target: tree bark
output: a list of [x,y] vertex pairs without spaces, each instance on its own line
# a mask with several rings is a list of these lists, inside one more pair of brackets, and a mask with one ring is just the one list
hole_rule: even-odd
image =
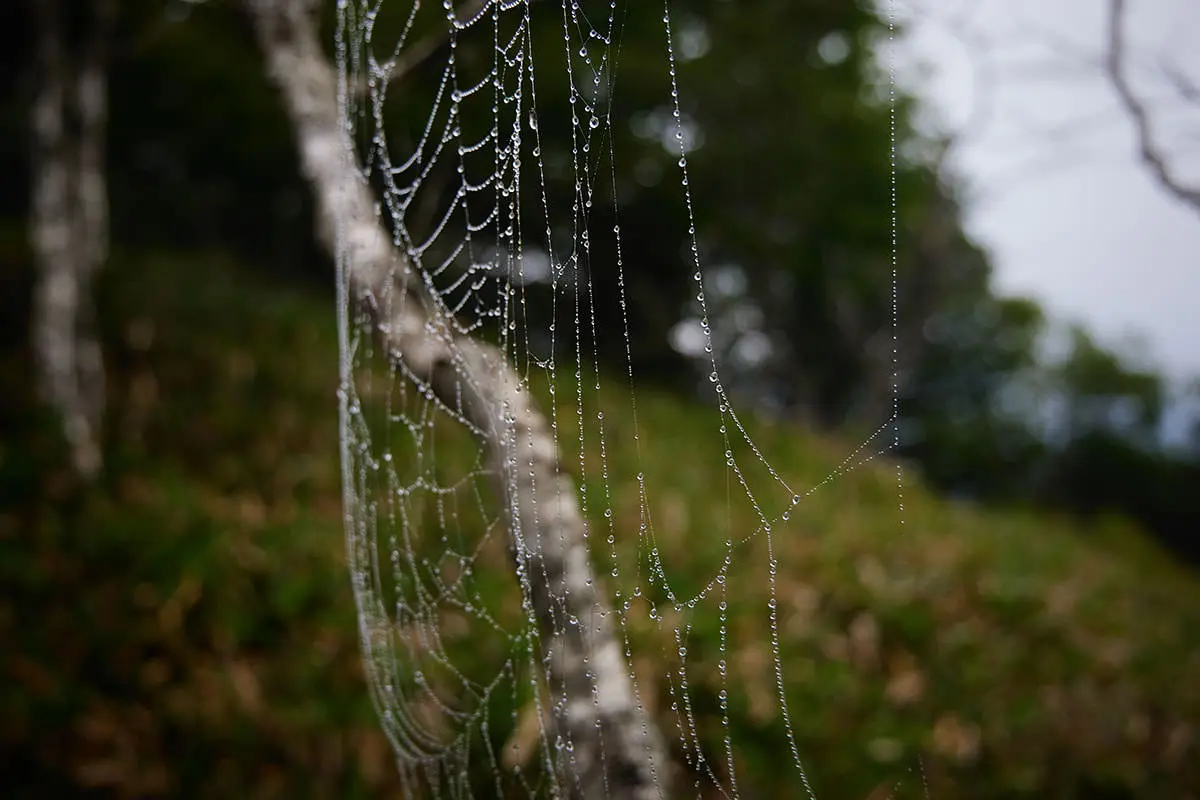
[[[33,4],[37,41],[38,88],[32,115],[32,192],[30,234],[38,274],[33,311],[33,337],[41,395],[60,415],[76,469],[87,478],[95,475],[101,464],[100,433],[105,393],[103,359],[96,333],[91,296],[92,280],[106,258],[108,215],[104,169],[105,130],[107,121],[106,50],[114,8],[110,0],[97,0],[88,4],[65,4],[59,0],[39,0]],[[67,30],[73,26],[79,34],[73,43]],[[80,13],[80,20],[68,20],[69,12]]]
[[643,711],[615,632],[613,617],[595,579],[572,480],[561,471],[550,427],[499,349],[457,333],[437,292],[401,252],[378,219],[376,202],[357,164],[342,111],[347,89],[323,52],[308,3],[291,0],[246,0],[270,75],[282,95],[298,141],[302,166],[316,199],[319,239],[338,261],[353,303],[369,315],[382,348],[412,380],[435,393],[442,403],[463,416],[484,440],[509,520],[510,546],[526,610],[537,624],[550,690],[566,700],[553,722],[555,736],[571,743],[570,757],[558,756],[562,794],[581,798],[662,796],[665,792],[665,763],[659,736]]

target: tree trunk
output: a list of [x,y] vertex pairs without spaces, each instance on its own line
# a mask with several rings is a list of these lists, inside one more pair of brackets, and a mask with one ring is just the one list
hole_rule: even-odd
[[[38,89],[32,116],[32,192],[30,232],[38,273],[33,312],[33,339],[42,398],[60,414],[76,469],[87,478],[95,474],[101,465],[100,433],[105,391],[102,352],[96,335],[91,297],[92,279],[106,258],[108,216],[104,168],[106,116],[106,46],[114,8],[109,0],[65,4],[59,0],[39,0],[33,3],[36,28]],[[73,11],[79,19],[68,19]]]
[[411,379],[431,389],[445,405],[463,415],[484,440],[509,520],[510,546],[527,609],[538,626],[551,691],[565,698],[553,732],[572,744],[571,763],[560,767],[576,774],[557,776],[567,795],[581,798],[662,796],[666,791],[662,745],[639,700],[614,629],[614,618],[596,584],[572,480],[558,469],[558,456],[549,425],[499,349],[455,332],[439,296],[397,248],[377,217],[375,198],[358,168],[342,113],[346,91],[322,49],[308,3],[291,0],[246,0],[271,76],[281,93],[297,137],[303,170],[316,198],[319,238],[338,262],[353,303],[370,315],[380,345]]

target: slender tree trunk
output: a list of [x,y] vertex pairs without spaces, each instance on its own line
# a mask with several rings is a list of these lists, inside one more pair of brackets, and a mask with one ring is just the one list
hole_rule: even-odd
[[60,413],[75,466],[87,478],[101,467],[100,432],[105,395],[103,361],[96,333],[91,295],[93,277],[106,259],[108,216],[104,167],[105,130],[107,118],[106,87],[106,48],[113,11],[111,0],[69,4],[56,0],[36,0],[33,4],[36,28],[38,89],[33,109],[31,238],[38,271],[33,314],[33,337],[42,398]]
[[318,234],[325,247],[338,259],[354,303],[369,314],[382,347],[414,379],[432,389],[443,403],[462,414],[482,435],[509,519],[510,547],[528,611],[536,619],[551,691],[567,698],[554,722],[556,735],[572,742],[571,776],[558,776],[566,794],[586,799],[606,797],[650,798],[665,794],[665,765],[660,740],[638,700],[614,627],[614,618],[595,582],[572,480],[560,471],[551,429],[499,349],[454,332],[439,296],[413,268],[377,218],[375,199],[356,164],[340,107],[346,93],[322,48],[308,4],[291,0],[246,0],[271,76],[280,91],[297,137],[303,170],[316,197]]

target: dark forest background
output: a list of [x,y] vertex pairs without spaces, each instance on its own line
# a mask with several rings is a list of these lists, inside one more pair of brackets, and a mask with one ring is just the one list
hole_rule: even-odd
[[[725,2],[689,3],[679,11],[680,75],[695,197],[716,199],[696,206],[718,354],[736,393],[753,407],[824,430],[871,431],[891,417],[893,383],[889,110],[871,50],[883,30],[880,19],[860,5],[813,1],[741,9]],[[1173,412],[1175,430],[1198,427],[1194,396],[1130,352],[1108,347],[1069,321],[1049,320],[1034,298],[1001,296],[992,288],[988,256],[963,230],[959,183],[938,162],[945,143],[913,131],[913,99],[898,100],[899,166],[898,339],[902,454],[946,492],[984,502],[1026,502],[1086,514],[1110,510],[1135,518],[1186,559],[1198,559],[1200,436],[1165,438],[1164,413]],[[263,76],[250,32],[227,3],[123,2],[112,46],[108,173],[114,242],[130,248],[222,250],[256,269],[332,289],[331,269],[310,232],[311,209],[285,118]],[[659,18],[628,14],[614,106],[619,205],[594,212],[597,230],[606,230],[604,215],[619,216],[626,257],[635,373],[687,394],[707,370],[685,333],[698,326],[670,117]],[[1,214],[16,231],[27,208],[31,39],[19,3],[5,11]],[[390,91],[398,143],[420,132],[441,61],[432,57]],[[546,133],[550,204],[569,204],[573,191],[561,141]],[[624,370],[623,324],[613,301],[598,306],[601,345],[608,362]],[[562,76],[547,68],[542,115],[554,120],[567,115]],[[611,297],[612,271],[596,267],[597,296]],[[612,263],[611,242],[599,236],[593,263]],[[1051,360],[1044,346],[1051,332],[1069,343]],[[562,60],[549,39],[541,44],[545,64]],[[387,41],[386,12],[377,38]]]

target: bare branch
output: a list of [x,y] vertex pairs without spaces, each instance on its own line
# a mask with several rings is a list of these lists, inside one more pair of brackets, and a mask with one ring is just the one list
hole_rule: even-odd
[[1109,15],[1107,71],[1119,99],[1133,121],[1140,155],[1160,185],[1200,213],[1200,188],[1185,185],[1172,170],[1165,157],[1155,144],[1148,111],[1131,87],[1125,74],[1125,56],[1122,32],[1125,15],[1125,0],[1110,0]]

